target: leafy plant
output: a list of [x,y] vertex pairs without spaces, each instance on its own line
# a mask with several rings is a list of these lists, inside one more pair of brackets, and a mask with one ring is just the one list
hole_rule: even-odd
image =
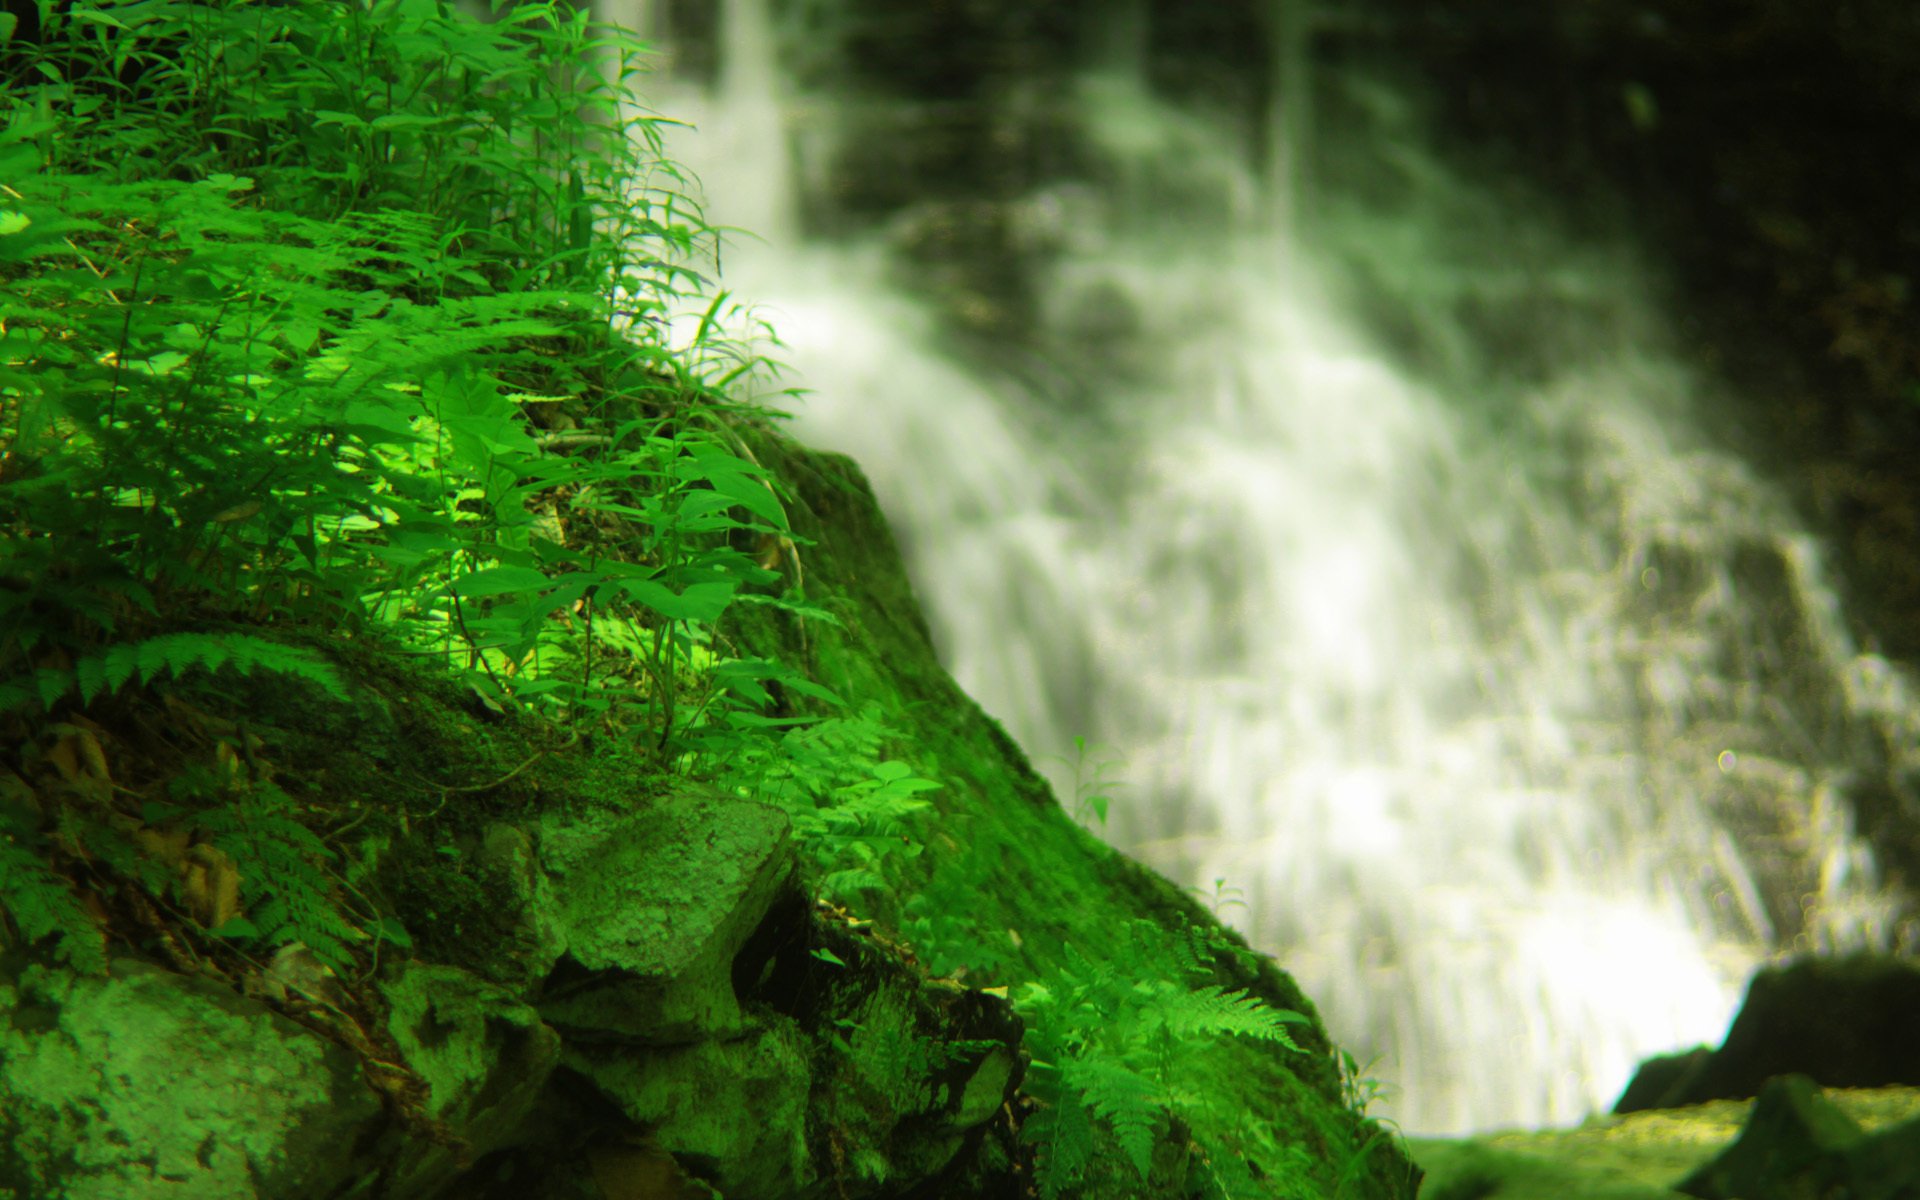
[[1299,1052],[1287,1026],[1309,1021],[1302,1013],[1270,1008],[1243,990],[1230,992],[1216,984],[1192,985],[1213,973],[1206,949],[1191,937],[1167,945],[1183,963],[1188,980],[1139,979],[1115,963],[1152,960],[1156,955],[1140,952],[1142,944],[1167,942],[1166,935],[1149,921],[1133,921],[1123,933],[1114,955],[1098,962],[1071,945],[1065,948],[1065,964],[1053,977],[1023,986],[1015,1003],[1029,1023],[1029,1045],[1034,1057],[1029,1091],[1041,1103],[1040,1111],[1026,1123],[1025,1137],[1043,1144],[1036,1179],[1043,1197],[1054,1197],[1084,1178],[1098,1151],[1095,1129],[1104,1127],[1121,1151],[1125,1164],[1143,1186],[1154,1172],[1153,1148],[1186,1123],[1181,1115],[1205,1104],[1204,1096],[1189,1087],[1183,1067],[1195,1039],[1225,1035],[1251,1037]]
[[877,711],[870,708],[855,716],[830,718],[786,731],[777,742],[743,746],[730,758],[723,780],[741,792],[780,806],[792,818],[795,837],[814,859],[820,891],[831,898],[856,902],[865,891],[887,887],[886,864],[891,855],[909,859],[920,854],[923,845],[913,834],[913,817],[930,806],[919,794],[939,788],[937,782],[915,776],[909,764],[883,756],[882,745],[900,735],[883,724]]
[[1216,918],[1221,918],[1226,909],[1237,906],[1243,909],[1248,907],[1244,898],[1244,890],[1236,886],[1229,885],[1224,877],[1215,877],[1209,890],[1204,891],[1197,887],[1189,889],[1205,902]]
[[254,636],[235,632],[167,634],[134,642],[117,642],[102,652],[85,655],[70,668],[42,667],[30,679],[0,683],[0,710],[15,708],[33,699],[48,708],[75,691],[84,706],[103,694],[111,694],[135,679],[147,686],[163,676],[178,678],[198,669],[212,673],[229,666],[243,675],[258,670],[304,680],[338,700],[348,700],[348,693],[331,665],[311,653]]
[[29,944],[52,936],[56,955],[81,972],[103,974],[107,964],[104,938],[101,931],[71,886],[48,866],[46,838],[35,825],[0,812],[0,905],[15,923],[21,935]]
[[[0,718],[24,730],[155,687],[195,683],[223,670],[278,674],[344,699],[345,685],[321,658],[233,626],[276,622],[393,640],[446,656],[490,703],[540,705],[561,718],[628,730],[665,765],[707,770],[732,743],[778,736],[774,689],[832,700],[782,664],[730,657],[722,623],[733,606],[757,602],[819,617],[755,552],[761,540],[795,549],[777,488],[730,431],[758,415],[722,391],[766,364],[726,336],[702,264],[718,247],[629,86],[641,47],[570,5],[529,0],[483,24],[430,0],[355,0],[354,4],[80,0],[42,7],[40,42],[7,48],[18,85],[0,95],[0,639]],[[248,932],[268,947],[297,939],[339,962],[379,918],[348,913],[320,847],[285,793],[266,783],[206,790],[186,830],[231,859],[247,892]],[[86,911],[59,880],[60,844],[158,896],[170,886],[109,795],[78,803],[62,793],[9,816],[4,903],[24,937],[58,936],[68,958],[98,967]],[[691,346],[669,345],[666,319],[689,304],[706,315]],[[897,799],[905,783],[890,773],[869,788]]]
[[350,948],[367,937],[345,913],[337,896],[338,886],[331,872],[333,852],[311,831],[293,817],[291,797],[267,780],[249,780],[230,754],[217,767],[192,770],[173,779],[169,796],[186,809],[149,809],[148,818],[168,818],[206,840],[232,862],[246,915],[225,920],[211,932],[224,937],[252,940],[270,948],[300,942],[322,960],[340,969],[351,964]]
[[1054,760],[1071,769],[1073,789],[1070,812],[1075,821],[1082,824],[1095,822],[1104,827],[1111,802],[1110,792],[1120,781],[1107,777],[1107,769],[1120,764],[1120,759],[1102,759],[1088,764],[1090,752],[1085,737],[1076,735],[1073,740],[1074,753],[1070,761],[1063,756],[1052,756]]

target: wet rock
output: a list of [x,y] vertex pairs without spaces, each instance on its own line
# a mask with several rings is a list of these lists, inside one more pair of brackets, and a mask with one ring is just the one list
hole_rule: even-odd
[[734,960],[792,877],[796,862],[784,813],[708,789],[677,789],[631,810],[604,809],[577,815],[549,814],[536,830],[541,875],[529,919],[549,923],[565,947],[537,1002],[543,1018],[570,1035],[662,1045],[685,1044],[746,1030],[731,980]]
[[1687,1056],[1684,1071],[1670,1058],[1645,1063],[1614,1109],[1618,1113],[1758,1095],[1769,1078],[1801,1073],[1821,1086],[1855,1088],[1920,1084],[1920,1027],[1913,1018],[1920,1010],[1920,966],[1897,958],[1859,954],[1835,958],[1813,957],[1758,972],[1722,1046],[1703,1057]]
[[428,1194],[454,1177],[466,1162],[520,1143],[528,1136],[528,1123],[561,1052],[561,1039],[534,1011],[503,988],[455,967],[410,962],[380,986],[389,1006],[387,1028],[410,1068],[427,1084],[426,1114],[460,1138],[459,1147],[416,1141],[401,1152],[392,1187],[395,1194]]
[[1685,1098],[1695,1079],[1711,1058],[1713,1051],[1704,1045],[1687,1051],[1654,1057],[1641,1063],[1612,1110],[1615,1114],[1680,1107],[1689,1102]]

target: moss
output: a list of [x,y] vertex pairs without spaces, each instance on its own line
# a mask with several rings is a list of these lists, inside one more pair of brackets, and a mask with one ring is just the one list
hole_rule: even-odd
[[[790,518],[796,534],[813,541],[798,551],[809,599],[840,618],[838,627],[814,623],[802,633],[790,624],[766,621],[735,629],[746,651],[800,662],[852,704],[878,703],[886,721],[907,737],[903,754],[918,773],[941,782],[922,854],[896,862],[894,894],[874,897],[871,915],[902,931],[936,969],[954,969],[975,985],[1009,985],[1046,978],[1061,967],[1068,944],[1096,961],[1113,959],[1127,923],[1145,919],[1169,935],[1165,955],[1113,964],[1126,971],[1173,978],[1180,969],[1171,947],[1185,929],[1218,930],[1218,923],[1197,901],[1169,881],[1108,847],[1072,821],[1007,733],[964,694],[940,666],[887,523],[857,465],[843,456],[806,451],[773,434],[748,433],[751,452],[791,489]],[[1344,1166],[1354,1166],[1346,1196],[1405,1195],[1411,1185],[1409,1165],[1388,1141],[1360,1155],[1375,1131],[1345,1108],[1330,1041],[1316,1018],[1298,1037],[1305,1053],[1286,1054],[1247,1039],[1227,1039],[1188,1054],[1208,1100],[1194,1116],[1198,1141],[1232,1152],[1250,1112],[1280,1131],[1304,1154],[1287,1165],[1332,1194]],[[1226,933],[1239,952],[1221,955],[1216,966],[1222,986],[1247,989],[1270,1005],[1315,1015],[1312,1005],[1283,971]]]

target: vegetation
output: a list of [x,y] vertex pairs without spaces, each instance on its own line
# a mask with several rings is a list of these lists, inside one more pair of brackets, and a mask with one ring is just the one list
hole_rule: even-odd
[[[301,953],[363,979],[383,947],[409,948],[409,931],[365,887],[369,866],[314,826],[325,815],[265,763],[245,725],[213,721],[189,702],[253,676],[353,705],[357,686],[315,643],[378,645],[444,664],[482,710],[621,748],[649,770],[697,775],[786,808],[823,891],[849,905],[896,887],[936,788],[878,707],[853,711],[796,666],[739,652],[729,629],[746,613],[831,622],[809,599],[782,486],[741,432],[773,416],[733,397],[773,367],[721,332],[729,299],[707,272],[719,245],[629,87],[643,47],[557,0],[519,2],[482,23],[432,0],[288,3],[43,1],[36,35],[0,55],[0,440],[0,727],[20,753],[0,768],[0,922],[84,971],[105,970],[108,930],[188,961]],[[1309,1020],[1212,982],[1227,942],[1141,923],[1126,939],[1179,945],[1188,978],[1137,980],[1077,954],[1019,992],[1038,1072],[1027,1127],[1043,1196],[1087,1184],[1098,1133],[1124,1150],[1117,1168],[1198,1194],[1269,1194],[1289,1152],[1281,1131],[1261,1125],[1197,1173],[1154,1161],[1209,1101],[1184,1076],[1177,1043],[1232,1034],[1299,1050],[1287,1027]],[[114,726],[158,709],[207,735],[147,780],[108,760]],[[955,918],[906,903],[901,924],[930,965],[988,965],[996,954]],[[1078,818],[1105,819],[1099,769],[1073,799]],[[669,317],[700,314],[690,343],[672,342]]]

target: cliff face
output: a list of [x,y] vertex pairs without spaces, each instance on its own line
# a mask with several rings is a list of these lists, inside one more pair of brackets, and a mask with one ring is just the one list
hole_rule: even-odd
[[[116,939],[106,975],[76,973],[23,944],[0,956],[0,1084],[7,1135],[0,1188],[67,1200],[151,1197],[497,1196],[562,1198],[1024,1195],[1038,1169],[1066,1196],[1213,1195],[1239,1166],[1238,1195],[1411,1196],[1417,1176],[1397,1146],[1360,1117],[1311,1004],[1272,962],[1249,954],[1195,900],[1075,826],[1004,734],[940,670],[890,537],[857,467],[762,432],[745,443],[791,490],[795,541],[788,566],[837,624],[778,616],[737,632],[743,650],[778,652],[887,725],[918,774],[939,784],[912,853],[889,854],[861,912],[815,900],[821,880],[788,812],[727,790],[661,774],[605,736],[562,740],[368,641],[305,639],[352,680],[349,705],[267,683],[177,690],[158,715],[133,702],[45,735],[52,764],[75,727],[124,786],[157,772],[169,747],[238,744],[248,766],[230,787],[277,787],[321,828],[346,865],[340,881],[396,915],[412,936],[411,953],[381,946],[359,978],[338,973],[295,944],[266,964],[204,950],[204,934],[181,937],[180,917],[108,896]],[[1022,1127],[1055,1122],[1067,1103],[1083,1104],[1075,1169],[1037,1155]],[[1161,1092],[1123,1097],[1119,1078],[1142,1078]],[[1060,1090],[1085,1060],[1084,1092]],[[1158,1042],[1127,1058],[1124,1037]],[[9,784],[52,786],[32,769]],[[1295,1013],[1283,1028],[1255,1013]]]

